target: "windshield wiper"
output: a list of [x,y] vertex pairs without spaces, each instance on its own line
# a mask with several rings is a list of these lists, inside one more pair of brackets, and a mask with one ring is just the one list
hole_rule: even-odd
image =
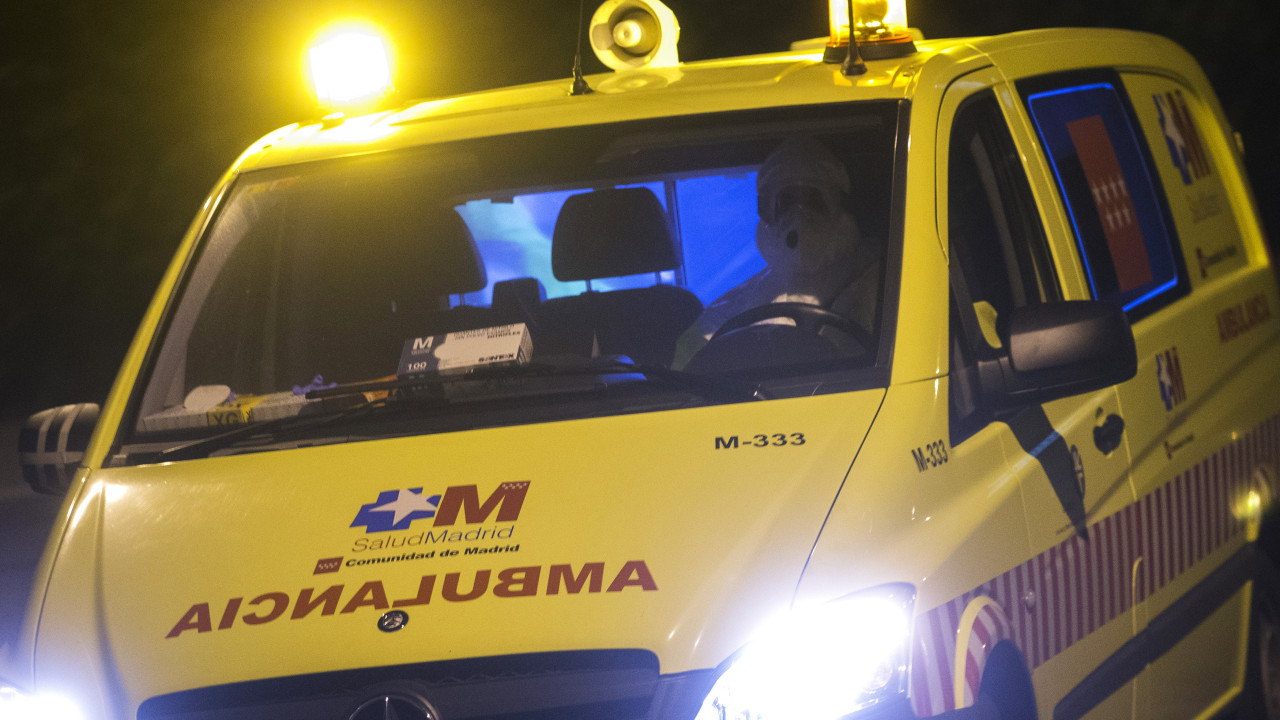
[[[349,419],[381,407],[402,402],[427,403],[441,407],[454,404],[443,387],[455,383],[470,383],[528,378],[548,378],[639,375],[638,381],[656,383],[718,402],[739,402],[765,400],[772,398],[760,384],[633,363],[625,357],[606,357],[583,363],[561,364],[535,364],[512,367],[481,368],[455,375],[410,377],[356,383],[305,393],[306,400],[320,400],[377,392],[379,396],[333,411],[308,412],[258,423],[248,422],[211,436],[179,444],[156,453],[139,453],[134,456],[137,461],[149,463],[169,462],[204,457],[242,441],[261,436],[264,443],[272,442],[283,434],[320,427],[340,420]],[[483,396],[484,400],[502,397],[501,387],[497,393]]]
[[734,402],[767,400],[773,398],[760,383],[738,380],[716,375],[708,375],[672,369],[660,366],[637,364],[625,358],[612,358],[604,367],[627,373],[635,373],[644,376],[646,380],[660,382],[677,389],[696,394],[707,399],[723,402]]
[[658,383],[718,402],[738,402],[772,399],[760,384],[636,363],[623,356],[607,356],[583,362],[559,363],[540,363],[516,366],[484,367],[453,375],[426,375],[358,383],[307,392],[306,399],[329,398],[369,392],[397,391],[396,398],[406,400],[420,398],[448,402],[449,396],[441,391],[447,385],[530,378],[584,377],[618,375],[639,375],[643,381]]
[[331,422],[361,414],[385,402],[385,398],[375,398],[355,405],[327,412],[303,413],[258,423],[246,422],[224,432],[173,446],[157,453],[138,453],[134,457],[141,462],[156,463],[184,460],[208,456],[242,440],[263,435],[268,443],[284,432],[291,432],[298,429],[321,426]]

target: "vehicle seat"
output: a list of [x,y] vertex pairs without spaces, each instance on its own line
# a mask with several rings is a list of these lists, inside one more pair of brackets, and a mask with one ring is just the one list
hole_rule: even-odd
[[702,304],[693,293],[675,286],[658,284],[656,273],[677,268],[680,263],[664,211],[656,196],[647,188],[603,189],[568,197],[559,214],[552,237],[552,268],[557,281],[588,281],[623,276],[655,273],[655,283],[652,287],[601,292],[590,290],[579,295],[548,300],[541,305],[538,317],[544,335],[562,351],[589,356],[595,347],[601,355],[625,355],[638,363],[668,366],[673,358],[677,338],[702,312]]
[[536,332],[537,323],[536,318],[541,303],[546,300],[546,290],[538,279],[531,277],[525,277],[501,281],[494,284],[491,304],[494,324],[500,325],[524,322],[531,332]]
[[302,261],[317,264],[309,274],[315,286],[305,293],[311,300],[300,305],[289,345],[299,350],[288,355],[317,364],[312,369],[294,368],[305,379],[321,372],[326,381],[351,382],[394,374],[405,339],[487,325],[489,309],[465,306],[449,308],[449,296],[478,291],[486,285],[485,272],[471,234],[461,217],[450,208],[425,209],[406,215],[403,204],[396,212],[366,213],[348,229],[340,219],[315,241],[324,243],[327,251]]

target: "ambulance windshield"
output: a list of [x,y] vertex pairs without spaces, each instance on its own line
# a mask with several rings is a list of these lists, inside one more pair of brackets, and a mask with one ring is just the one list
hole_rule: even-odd
[[[289,418],[358,400],[392,403],[415,388],[441,402],[440,421],[464,411],[471,426],[632,412],[656,406],[731,401],[739,395],[696,392],[699,383],[650,382],[660,375],[796,389],[809,377],[825,391],[883,384],[886,268],[890,267],[896,135],[903,109],[892,101],[641,121],[513,134],[248,172],[227,193],[186,272],[134,409],[134,441],[206,436],[224,425]],[[815,390],[776,389],[767,398]]]

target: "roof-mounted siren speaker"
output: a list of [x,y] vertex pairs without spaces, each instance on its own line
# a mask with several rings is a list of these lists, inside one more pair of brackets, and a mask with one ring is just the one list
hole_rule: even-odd
[[659,0],[608,0],[599,7],[591,18],[589,37],[593,51],[603,64],[614,70],[654,67],[666,67],[678,64],[677,43],[679,35],[679,25],[674,13]]

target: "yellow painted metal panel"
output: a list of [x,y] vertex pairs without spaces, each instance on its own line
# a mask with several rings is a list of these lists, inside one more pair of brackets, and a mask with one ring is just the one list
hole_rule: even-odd
[[[76,633],[50,632],[37,657],[43,675],[63,681],[111,669],[94,659],[102,653],[129,660],[118,668],[130,702],[183,688],[273,676],[442,659],[553,650],[641,647],[656,651],[664,673],[713,666],[741,646],[765,619],[787,608],[808,552],[884,393],[874,391],[357,443],[97,471],[77,508],[52,581],[43,621],[51,628],[77,627]],[[455,487],[475,495],[450,522],[405,515],[406,529],[374,532],[351,525],[360,511],[390,491],[421,489],[422,496],[441,494],[440,517]],[[527,483],[515,517],[483,504],[506,483]],[[380,614],[395,606],[410,613],[410,625],[392,636],[377,629]],[[260,652],[265,645],[292,648],[285,656]]]

